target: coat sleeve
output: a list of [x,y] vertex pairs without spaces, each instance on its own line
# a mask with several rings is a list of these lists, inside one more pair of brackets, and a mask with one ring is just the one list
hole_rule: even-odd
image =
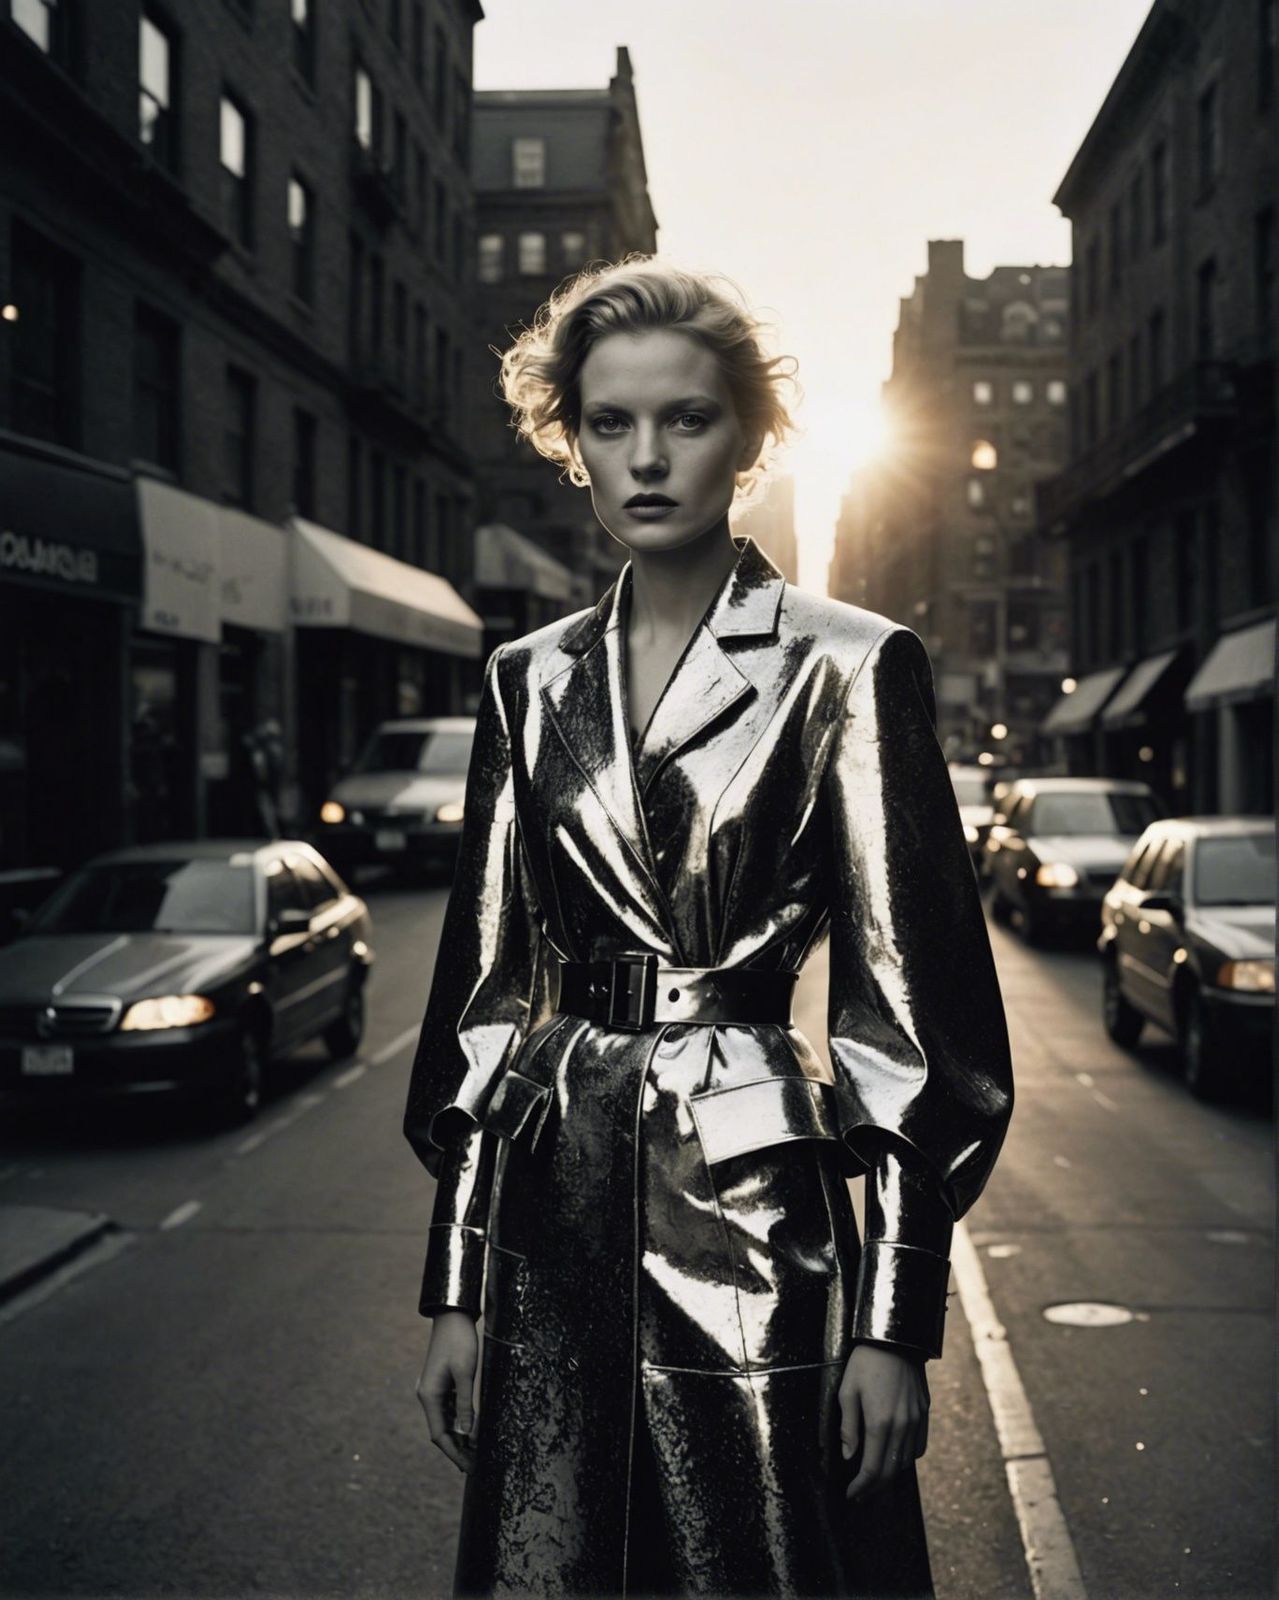
[[854,1316],[854,1337],[940,1354],[952,1228],[981,1192],[1000,1148],[1013,1105],[1012,1070],[1004,1010],[976,882],[945,758],[936,737],[932,670],[924,644],[911,629],[893,624],[877,637],[854,675],[838,717],[824,780],[833,836],[829,1037],[842,1139],[867,1172],[866,1227]]
[[495,1167],[495,1135],[480,1125],[491,1094],[528,1032],[551,1012],[540,913],[518,830],[513,795],[510,727],[501,689],[500,647],[487,662],[466,789],[460,847],[425,1013],[411,1071],[403,1129],[415,1153],[437,1181],[419,1308],[425,1316],[447,1306],[479,1312],[489,1204]]

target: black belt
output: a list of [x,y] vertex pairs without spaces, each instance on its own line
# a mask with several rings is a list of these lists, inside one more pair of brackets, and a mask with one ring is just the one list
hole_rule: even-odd
[[701,968],[662,966],[653,952],[642,952],[589,962],[561,962],[558,1010],[615,1028],[639,1032],[655,1024],[673,1022],[743,1024],[771,1023],[790,1025],[791,999],[798,972],[740,968]]

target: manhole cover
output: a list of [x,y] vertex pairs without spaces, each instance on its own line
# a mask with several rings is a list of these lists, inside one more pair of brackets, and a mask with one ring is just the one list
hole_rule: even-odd
[[1102,1327],[1122,1325],[1135,1320],[1135,1313],[1123,1306],[1100,1302],[1075,1302],[1048,1306],[1043,1313],[1045,1319],[1053,1323],[1081,1327]]

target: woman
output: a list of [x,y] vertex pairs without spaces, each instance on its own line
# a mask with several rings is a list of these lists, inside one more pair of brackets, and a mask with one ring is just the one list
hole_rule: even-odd
[[[784,362],[764,355],[758,322],[715,281],[638,257],[579,277],[552,299],[503,359],[504,390],[526,439],[590,489],[596,516],[631,556],[600,604],[501,647],[488,661],[467,791],[463,842],[409,1090],[404,1133],[438,1182],[419,1309],[435,1321],[419,1388],[434,1440],[467,1475],[454,1591],[458,1594],[922,1595],[932,1593],[913,1465],[927,1438],[926,1360],[940,1353],[951,1227],[986,1181],[1011,1111],[1011,1072],[1001,999],[957,807],[934,729],[931,666],[918,636],[878,615],[790,587],[753,542],[731,537],[728,510],[787,428]],[[808,953],[830,933],[829,1068],[790,1020],[791,989]],[[867,1173],[866,1240],[860,1244],[844,1178]],[[478,1411],[472,1405],[481,1309],[485,1342]]]

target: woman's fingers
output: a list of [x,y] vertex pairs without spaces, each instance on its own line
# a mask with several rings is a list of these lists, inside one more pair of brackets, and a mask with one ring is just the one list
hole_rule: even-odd
[[859,1470],[846,1491],[846,1498],[854,1499],[874,1486],[880,1481],[886,1454],[891,1443],[890,1426],[885,1418],[863,1422],[863,1453]]
[[870,1421],[865,1426],[866,1445],[859,1471],[846,1490],[846,1498],[853,1499],[885,1484],[907,1467],[922,1451],[918,1444],[921,1413],[911,1409],[896,1411],[891,1418]]
[[[438,1370],[430,1370],[429,1363],[417,1386],[418,1397],[425,1413],[431,1440],[460,1471],[469,1472],[474,1464],[474,1447],[470,1441],[474,1431],[475,1419],[471,1396],[471,1374],[463,1368],[442,1365]],[[450,1425],[449,1412],[455,1410],[455,1421]]]

